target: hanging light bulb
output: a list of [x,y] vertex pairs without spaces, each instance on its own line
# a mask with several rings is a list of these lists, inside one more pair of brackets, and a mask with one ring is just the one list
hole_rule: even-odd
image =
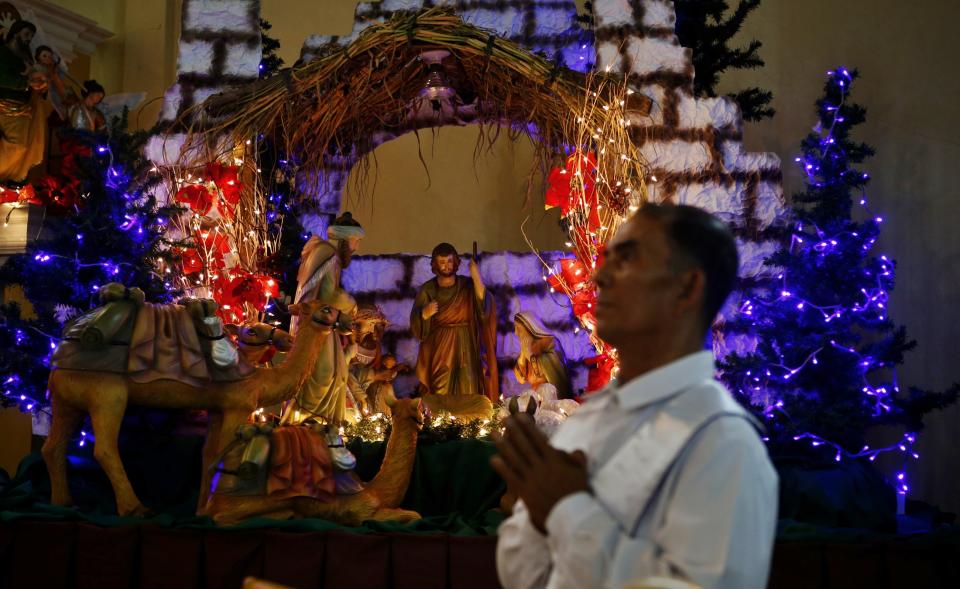
[[442,60],[450,55],[449,51],[443,50],[432,50],[421,53],[420,58],[427,66],[427,77],[424,86],[418,93],[421,97],[431,101],[438,100],[446,100],[451,98],[456,95],[456,91],[450,86],[443,69]]

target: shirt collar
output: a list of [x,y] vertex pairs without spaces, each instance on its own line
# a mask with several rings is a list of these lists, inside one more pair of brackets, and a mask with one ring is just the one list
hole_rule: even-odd
[[626,410],[633,410],[665,399],[683,390],[706,380],[713,380],[715,372],[714,359],[711,351],[703,350],[683,357],[639,376],[623,384],[613,383],[608,388],[620,406]]

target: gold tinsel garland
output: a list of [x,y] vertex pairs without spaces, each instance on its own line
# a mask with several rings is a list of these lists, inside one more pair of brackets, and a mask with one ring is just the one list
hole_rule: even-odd
[[[475,439],[490,441],[492,433],[501,431],[500,411],[502,406],[498,404],[494,409],[493,416],[489,419],[461,420],[449,414],[427,418],[419,435],[420,440],[434,442],[442,442],[466,439]],[[378,413],[370,416],[363,416],[358,420],[342,427],[340,432],[346,441],[357,438],[370,442],[383,441],[388,437],[392,427],[390,416]]]

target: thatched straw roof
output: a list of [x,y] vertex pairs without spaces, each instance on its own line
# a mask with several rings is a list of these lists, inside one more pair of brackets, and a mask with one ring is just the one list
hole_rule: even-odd
[[[320,57],[265,80],[212,97],[185,115],[194,122],[193,139],[228,136],[236,145],[254,136],[266,135],[289,154],[296,154],[303,169],[328,170],[333,160],[352,165],[382,141],[377,134],[398,135],[408,130],[443,124],[482,123],[493,132],[486,136],[490,142],[503,126],[515,134],[528,133],[535,138],[538,165],[544,170],[566,146],[575,145],[572,134],[578,115],[603,116],[598,108],[584,108],[594,87],[602,93],[624,82],[620,79],[597,84],[592,77],[605,78],[605,74],[579,74],[487,31],[465,23],[448,9],[432,8],[417,13],[397,14],[386,22],[366,28],[348,47],[331,45]],[[451,53],[443,62],[444,72],[460,98],[451,106],[426,103],[417,97],[426,80],[426,66],[420,58],[423,51],[444,48]],[[625,109],[645,115],[649,110],[649,100],[634,93]],[[586,128],[605,127],[608,121],[586,121]]]

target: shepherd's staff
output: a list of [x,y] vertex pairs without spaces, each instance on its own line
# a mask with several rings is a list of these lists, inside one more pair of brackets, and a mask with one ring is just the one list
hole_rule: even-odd
[[[485,393],[492,403],[497,403],[499,399],[499,375],[496,352],[496,336],[497,318],[496,305],[491,295],[489,313],[481,313],[483,320],[480,326],[480,333],[486,354],[486,358],[484,374],[485,386]],[[477,265],[477,274],[479,278],[479,266],[478,243],[473,241],[472,261]],[[484,287],[485,295],[489,294]],[[481,306],[484,301],[480,301]]]

